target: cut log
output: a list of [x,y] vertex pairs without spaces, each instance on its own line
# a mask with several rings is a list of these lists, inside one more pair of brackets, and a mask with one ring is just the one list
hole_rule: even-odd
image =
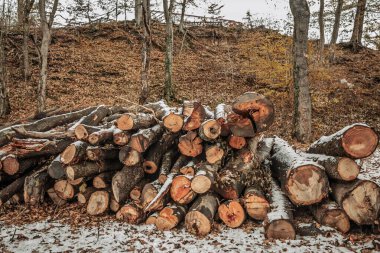
[[138,166],[134,167],[125,167],[120,171],[115,174],[112,180],[112,191],[116,201],[120,203],[124,203],[124,202],[128,197],[130,193],[130,192],[133,188],[144,176],[144,171],[142,167],[141,166]]
[[135,130],[148,128],[153,126],[158,123],[155,118],[152,114],[139,113],[135,114],[131,113],[128,113],[124,114],[116,120],[115,124],[119,130]]
[[144,106],[153,110],[157,118],[163,122],[163,126],[170,132],[175,133],[179,132],[182,129],[184,122],[183,116],[179,114],[175,108],[171,108],[162,100],[161,100],[155,103],[151,103],[144,105]]
[[75,126],[74,131],[75,138],[78,140],[85,141],[88,139],[89,135],[93,133],[101,130],[101,128],[96,126],[90,126],[82,124],[79,124]]
[[219,205],[218,210],[218,215],[225,225],[229,227],[234,228],[240,227],[243,223],[245,221],[246,217],[245,211],[242,204],[239,200],[228,200],[224,202]]
[[349,158],[345,157],[335,157],[323,155],[315,154],[302,153],[302,157],[303,156],[316,162],[325,168],[326,173],[328,177],[333,179],[345,181],[351,181],[357,178],[359,174],[360,170],[360,166],[353,160]]
[[225,143],[218,143],[211,145],[207,145],[205,148],[205,153],[207,162],[211,164],[220,163],[222,163],[224,156],[225,158],[226,152],[226,147]]
[[88,145],[86,142],[80,141],[76,141],[68,146],[62,153],[61,156],[61,161],[62,163],[67,165],[70,164],[74,164],[79,162],[83,160],[86,156],[86,150]]
[[160,173],[158,179],[158,181],[163,185],[167,178],[167,176],[170,173],[173,166],[176,160],[175,160],[178,156],[178,154],[177,149],[170,149],[170,150],[166,152],[163,156],[161,164]]
[[354,159],[358,159],[367,157],[371,155],[375,150],[379,142],[379,138],[375,131],[366,124],[361,124],[357,123],[346,127],[335,133],[329,136],[323,136],[318,140],[311,145],[307,152],[310,153],[323,154],[331,156],[344,157],[349,157]]
[[274,180],[272,180],[270,201],[271,203],[271,210],[268,214],[266,219],[264,222],[265,237],[268,239],[289,239],[293,240],[296,236],[296,232],[295,228],[293,224],[293,220],[292,205],[281,190],[280,188]]
[[87,146],[86,152],[87,158],[92,161],[112,160],[118,159],[120,150],[116,148],[112,147],[98,147],[100,146],[95,147],[89,146],[88,148]]
[[89,200],[91,196],[94,192],[98,191],[98,189],[94,187],[87,187],[83,192],[79,192],[77,195],[78,202],[81,204],[85,204],[88,203]]
[[0,207],[5,203],[15,194],[23,189],[24,184],[26,176],[26,175],[20,177],[15,180],[10,184],[4,188],[0,191]]
[[204,121],[199,128],[199,137],[205,141],[211,142],[214,141],[220,136],[221,132],[221,125],[214,119],[210,119],[205,121]]
[[197,172],[193,178],[191,182],[191,188],[195,193],[202,194],[207,192],[211,190],[215,185],[215,181],[217,176],[217,172],[218,172],[220,168],[220,164],[211,164],[203,163],[198,167]]
[[75,195],[77,192],[77,187],[75,187],[72,185],[66,180],[58,180],[54,185],[54,189],[57,195],[62,199],[66,200],[73,199]]
[[249,116],[253,120],[255,125],[255,129],[258,133],[268,129],[272,125],[274,121],[274,107],[272,102],[264,96],[260,94],[253,92],[247,92],[235,99],[232,105],[233,111],[244,116]]
[[380,189],[378,185],[371,181],[367,180],[356,179],[356,180],[349,182],[332,182],[331,184],[332,194],[337,203],[342,207],[350,219],[359,225],[369,225],[378,222],[378,218],[380,213]]
[[152,174],[156,173],[161,165],[161,162],[164,154],[176,144],[176,139],[177,141],[178,134],[168,133],[164,133],[158,142],[153,145],[148,149],[144,159],[143,165],[144,171],[148,174]]
[[65,170],[64,166],[61,162],[61,155],[58,155],[50,164],[48,167],[48,173],[51,178],[55,179],[59,179],[63,178],[66,174],[65,175]]
[[187,209],[185,208],[187,207],[180,205],[175,204],[167,206],[160,211],[158,216],[155,222],[156,227],[161,231],[168,230],[170,230],[174,228],[185,218]]
[[110,210],[115,213],[116,213],[120,210],[121,206],[119,203],[119,202],[116,201],[113,195],[114,194],[111,194],[110,203]]
[[155,225],[156,221],[158,217],[159,212],[155,212],[153,213],[146,219],[145,224],[148,225]]
[[[184,101],[183,108],[183,114],[187,117],[183,126],[183,130],[188,131],[192,131],[198,129],[201,125],[201,124],[206,118],[206,112],[204,107],[201,103],[197,102],[193,102],[192,105],[192,109],[191,106],[191,102],[186,104]],[[192,112],[189,114],[190,110]]]
[[103,172],[119,170],[122,168],[122,164],[119,161],[115,160],[105,160],[107,161],[95,162],[83,162],[79,164],[71,165],[67,166],[66,169],[66,175],[68,179],[73,180],[83,177],[90,177],[98,174]]
[[187,165],[192,159],[193,158],[184,155],[180,155],[172,167],[170,172],[175,174],[179,174],[182,167]]
[[203,149],[202,143],[202,139],[198,136],[196,132],[190,131],[184,135],[179,138],[179,141],[178,146],[179,150],[183,155],[191,157],[195,157],[201,154]]
[[47,167],[42,167],[42,168],[35,172],[25,178],[24,187],[24,202],[32,205],[36,205],[42,203],[43,203],[46,190],[49,186],[49,177],[47,171]]
[[190,208],[188,213],[186,214],[185,221],[186,230],[191,233],[200,236],[204,236],[211,232],[214,217],[217,211],[219,205],[219,201],[217,197],[213,193],[209,193],[204,195],[200,195],[195,201]]
[[215,114],[215,118],[221,127],[221,136],[226,136],[230,135],[230,131],[229,126],[227,123],[227,115],[232,112],[232,108],[230,105],[222,104],[218,104],[215,109],[214,116]]
[[118,220],[122,220],[125,221],[130,224],[139,224],[145,221],[145,214],[143,211],[136,203],[130,202],[121,207],[119,211],[117,212],[116,217]]
[[310,209],[316,221],[320,224],[332,227],[343,233],[347,233],[350,229],[350,223],[349,218],[345,212],[344,211],[344,210],[339,207],[336,202],[330,201],[326,201],[324,202],[316,205],[310,206]]
[[129,132],[120,130],[121,129],[114,129],[113,136],[113,141],[115,145],[122,146],[127,145],[129,141],[131,136]]
[[53,130],[44,132],[30,131],[25,130],[25,128],[21,126],[22,127],[12,127],[13,129],[17,134],[19,136],[23,138],[27,138],[44,139],[54,140],[55,139],[62,139],[69,138],[73,137],[73,134],[68,132],[57,131]]
[[247,143],[246,144],[246,139],[243,137],[232,135],[230,135],[228,139],[228,145],[234,149],[235,149],[239,150],[245,147]]
[[106,116],[110,114],[110,109],[107,107],[103,105],[100,105],[94,110],[86,116],[85,116],[80,119],[71,127],[70,127],[69,131],[74,131],[77,125],[81,124],[91,126],[95,126],[99,124]]
[[196,193],[191,189],[191,182],[192,178],[191,176],[183,175],[177,175],[173,180],[172,184],[170,188],[170,195],[172,200],[178,204],[184,205],[188,204],[196,197]]
[[105,213],[108,209],[109,208],[110,196],[109,192],[106,190],[99,190],[92,193],[88,201],[87,208],[87,213],[90,215],[99,215]]
[[228,116],[228,125],[231,132],[234,136],[245,137],[254,137],[256,133],[252,122],[250,119],[235,113],[230,113]]
[[146,184],[150,183],[150,180],[146,179],[148,178],[144,178],[138,182],[133,188],[130,192],[130,198],[135,201],[140,201],[142,194],[143,189]]
[[59,197],[57,193],[55,192],[54,188],[49,188],[47,191],[47,193],[48,195],[55,205],[60,206],[66,205],[67,201]]
[[140,130],[136,133],[132,135],[129,144],[130,147],[141,153],[146,151],[148,147],[159,140],[163,133],[163,129],[160,125],[156,125],[152,127],[147,129],[142,129]]
[[273,174],[281,183],[282,188],[294,205],[309,205],[318,203],[327,196],[329,187],[327,176],[322,166],[297,154],[289,144],[279,137],[274,137],[273,154],[271,158],[273,164],[272,169]]
[[115,127],[113,126],[107,129],[102,129],[96,132],[91,133],[88,138],[88,142],[93,145],[98,145],[106,143],[113,141],[113,135]]
[[128,146],[125,146],[121,148],[119,152],[119,160],[126,166],[134,166],[140,163],[142,159],[141,157],[141,153],[132,148]]
[[9,175],[22,174],[24,173],[38,164],[39,158],[32,158],[20,160],[18,160],[16,156],[11,154],[6,156],[1,159],[2,167],[2,171]]
[[98,175],[93,178],[92,184],[95,188],[100,189],[106,188],[111,184],[112,180],[113,177],[115,173],[112,171],[107,171],[109,172],[105,172]]
[[[151,212],[155,211],[160,210],[166,205],[168,198],[168,193],[170,189],[170,184],[162,184],[158,182],[158,180],[153,181],[153,182],[146,184],[143,188],[141,195],[141,202],[145,212]],[[157,199],[157,194],[161,193],[159,197]],[[155,199],[154,203],[151,202]]]
[[256,220],[261,220],[259,221],[265,220],[270,209],[270,205],[269,202],[265,196],[264,191],[260,188],[262,187],[254,186],[250,186],[245,189],[245,190],[243,199],[245,208],[247,212],[248,215],[252,218]]
[[195,158],[194,158],[184,166],[181,168],[180,169],[180,174],[187,175],[192,177],[194,176],[197,169],[198,165],[200,162],[200,161],[199,157]]

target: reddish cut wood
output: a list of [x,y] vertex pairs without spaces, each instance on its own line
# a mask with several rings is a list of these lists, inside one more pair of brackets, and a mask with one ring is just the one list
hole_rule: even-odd
[[109,172],[104,172],[94,177],[92,181],[92,184],[95,188],[100,189],[106,188],[111,184],[112,180],[113,177],[115,173],[112,171],[107,171]]
[[62,199],[66,200],[74,198],[76,192],[73,185],[72,185],[66,180],[60,180],[54,183],[54,189],[57,195]]
[[146,219],[145,224],[148,225],[155,225],[156,221],[158,217],[158,212],[155,212],[153,213]]
[[200,165],[199,165],[197,171],[195,175],[192,179],[191,182],[191,189],[196,193],[201,194],[205,193],[209,191],[215,187],[215,182],[217,177],[217,173],[220,169],[220,165],[218,164],[208,164],[204,163]]
[[163,132],[164,129],[159,125],[154,125],[156,126],[146,129],[142,129],[137,132],[137,133],[133,134],[129,143],[129,146],[137,151],[141,153],[146,151],[148,147],[152,145],[153,143],[157,142],[162,135],[164,131]]
[[214,164],[219,162],[221,163],[226,154],[226,150],[225,152],[226,146],[225,148],[226,144],[224,143],[217,143],[213,145],[209,145],[204,149],[206,149],[205,153],[207,162],[211,163],[209,164]]
[[168,193],[170,189],[171,183],[171,182],[165,184],[161,184],[158,180],[156,180],[152,182],[147,184],[143,187],[141,198],[141,202],[145,212],[151,212],[155,211],[160,210],[166,205],[168,198]]
[[347,233],[350,229],[350,222],[349,218],[343,209],[338,206],[336,202],[330,201],[326,201],[319,204],[310,207],[310,209],[316,221],[321,224],[324,225],[332,227],[343,233]]
[[88,138],[88,142],[93,145],[98,145],[111,142],[112,140],[113,142],[113,134],[115,127],[113,126],[107,129],[102,129],[98,131],[91,133]]
[[329,136],[323,136],[318,140],[312,144],[308,150],[308,153],[312,153],[323,154],[331,156],[344,157],[349,157],[355,159],[364,158],[369,156],[373,153],[377,146],[379,141],[379,138],[375,131],[366,124],[361,124],[357,123],[346,127],[335,133]]
[[266,130],[273,124],[274,120],[274,107],[272,102],[264,96],[260,94],[253,92],[247,92],[235,99],[232,105],[233,111],[237,113],[245,116],[249,116],[253,120],[255,125],[255,129],[258,133]]
[[214,141],[220,136],[221,132],[221,125],[214,119],[210,119],[205,121],[201,124],[201,125],[199,129],[199,137],[205,141],[209,141],[210,142]]
[[179,138],[179,140],[178,147],[181,153],[182,154],[186,156],[195,157],[201,154],[203,149],[202,143],[202,139],[198,136],[196,132],[190,131],[184,135]]
[[109,208],[110,196],[109,192],[106,190],[99,190],[92,193],[88,201],[87,208],[87,213],[90,215],[100,215],[106,212]]
[[234,228],[240,227],[243,223],[245,221],[246,217],[245,211],[240,201],[236,200],[227,200],[220,205],[218,209],[218,215],[223,222],[225,224],[229,227]]
[[244,200],[244,205],[248,215],[252,218],[256,220],[265,220],[270,209],[270,205],[269,202],[265,196],[261,187],[254,186],[250,186],[245,189],[243,200]]
[[245,138],[240,136],[230,135],[228,139],[228,143],[230,146],[231,147],[235,149],[241,149],[245,147],[247,143]]
[[38,164],[39,158],[31,158],[20,160],[14,155],[11,154],[6,156],[1,159],[2,165],[2,171],[3,171],[8,175],[22,174]]
[[[183,125],[183,130],[188,131],[190,131],[198,129],[206,118],[206,112],[204,107],[201,103],[194,101],[196,102],[192,102],[192,109],[190,104],[189,103],[190,108],[184,108],[183,111],[184,115],[188,117],[185,120],[184,127]],[[191,111],[190,115],[186,115],[190,112],[188,111]],[[185,107],[185,102],[184,105]]]
[[172,184],[170,188],[170,193],[171,199],[175,202],[179,204],[188,204],[196,197],[196,193],[191,189],[191,183],[192,177],[184,175],[179,175],[174,178]]
[[77,196],[78,201],[80,204],[84,204],[88,203],[89,200],[92,194],[93,193],[98,190],[97,188],[93,187],[87,187],[83,192],[79,192]]
[[165,230],[170,230],[174,228],[183,220],[184,220],[186,213],[187,210],[185,206],[178,205],[176,204],[172,204],[174,205],[169,205],[161,210],[156,220],[155,219],[155,224],[158,229],[162,231]]
[[127,145],[129,141],[131,136],[129,132],[120,130],[121,129],[114,129],[113,136],[113,141],[115,145],[122,146]]
[[254,137],[256,133],[254,126],[251,120],[251,119],[248,118],[235,113],[230,113],[228,116],[228,125],[230,130],[233,135],[243,137]]
[[80,125],[76,125],[74,129],[74,134],[77,140],[87,141],[89,135],[97,131],[101,130],[101,128],[96,126],[89,126],[82,124],[78,124]]
[[69,164],[73,164],[77,163],[81,161],[85,158],[86,154],[86,151],[88,144],[82,141],[76,141],[68,146],[62,153],[61,156],[61,161],[62,163],[67,165]]

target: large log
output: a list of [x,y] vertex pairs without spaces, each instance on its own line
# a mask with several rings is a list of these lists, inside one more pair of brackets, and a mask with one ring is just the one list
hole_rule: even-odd
[[110,171],[120,170],[122,168],[122,164],[119,161],[115,160],[105,160],[107,161],[93,162],[83,162],[78,164],[66,166],[66,175],[68,179],[73,180],[83,177],[88,177],[96,175],[103,172]]
[[265,220],[270,209],[270,205],[264,193],[264,191],[260,186],[256,185],[253,185],[246,188],[243,197],[244,205],[248,215],[252,218],[256,220]]
[[118,148],[110,147],[103,147],[95,146],[97,147],[90,146],[88,148],[87,146],[86,152],[87,158],[92,161],[112,160],[117,159],[119,158],[119,154],[120,150]]
[[218,104],[215,108],[215,113],[214,111],[215,118],[221,127],[221,136],[227,136],[230,134],[230,130],[227,121],[227,115],[232,112],[232,108],[230,105],[222,104]]
[[191,189],[196,193],[201,194],[205,193],[209,191],[214,187],[215,187],[215,183],[217,176],[217,172],[218,172],[220,168],[220,164],[212,164],[202,163],[198,168],[196,173],[191,182]]
[[135,130],[148,128],[153,126],[158,123],[155,117],[151,114],[139,113],[135,114],[131,113],[128,113],[124,114],[116,120],[115,124],[119,130]]
[[93,145],[98,145],[111,142],[112,140],[113,142],[114,131],[115,127],[113,125],[112,127],[104,129],[91,133],[88,137],[88,142]]
[[179,138],[178,148],[181,153],[182,154],[186,156],[195,157],[201,154],[203,149],[202,143],[202,139],[198,136],[196,132],[190,131],[184,135]]
[[42,168],[33,173],[25,178],[24,187],[24,199],[25,203],[30,203],[28,204],[34,205],[38,204],[43,203],[46,190],[49,186],[49,177],[47,171],[47,167],[42,167]]
[[158,181],[163,185],[167,178],[167,176],[170,173],[173,166],[176,160],[174,160],[178,157],[178,153],[177,149],[170,149],[170,150],[166,152],[163,156],[161,164],[160,173],[158,179]]
[[332,195],[336,201],[344,210],[350,219],[356,223],[360,225],[373,224],[378,221],[378,219],[380,212],[380,189],[378,185],[371,181],[367,180],[356,179],[356,180],[349,182],[331,182]]
[[206,118],[206,111],[204,107],[201,103],[195,101],[193,102],[186,102],[186,100],[183,104],[183,113],[185,116],[185,122],[183,126],[183,130],[188,131],[192,131],[198,129],[201,125],[201,124]]
[[183,205],[189,204],[195,198],[197,194],[192,190],[191,185],[192,177],[187,175],[178,175],[173,179],[172,184],[170,188],[170,194],[171,198],[175,203]]
[[327,136],[323,136],[318,140],[316,142],[312,143],[307,152],[310,153],[323,154],[331,156],[344,157],[349,157],[355,159],[363,158],[369,156],[373,153],[377,146],[379,141],[379,138],[375,131],[367,125],[358,123],[346,127],[335,133],[331,135]]
[[128,197],[130,193],[130,192],[133,188],[144,176],[144,171],[142,167],[141,166],[138,166],[134,167],[125,167],[120,171],[115,174],[112,180],[112,190],[115,200],[120,203],[124,203],[124,202]]
[[349,218],[345,212],[344,211],[344,210],[339,207],[336,202],[330,201],[326,201],[324,202],[311,206],[310,207],[311,212],[313,215],[316,221],[320,224],[332,227],[343,233],[347,233],[350,229],[350,223]]
[[143,165],[144,171],[149,174],[154,174],[158,170],[161,165],[161,162],[164,154],[176,144],[176,139],[177,141],[178,134],[174,134],[169,132],[170,133],[164,133],[158,142],[153,145],[148,149],[146,154],[145,155]]
[[109,206],[110,199],[110,195],[108,190],[99,190],[94,192],[93,192],[90,197],[87,204],[87,213],[91,215],[99,215],[104,213],[108,210]]
[[272,102],[264,96],[260,94],[253,92],[247,92],[235,99],[232,105],[233,111],[244,116],[249,116],[253,120],[256,132],[261,132],[268,129],[272,125],[274,121],[274,107]]
[[22,190],[24,185],[25,179],[27,175],[23,175],[25,176],[22,176],[13,181],[12,183],[5,187],[0,191],[0,207],[10,199],[13,195]]
[[196,235],[203,236],[207,235],[211,231],[214,218],[217,211],[219,205],[219,201],[216,195],[212,194],[213,193],[209,193],[204,195],[200,195],[195,201],[189,209],[188,213],[186,214],[185,221],[186,230],[191,233]]
[[268,239],[295,239],[296,235],[296,231],[293,224],[293,220],[292,205],[281,190],[280,188],[274,180],[272,180],[270,201],[271,203],[271,211],[267,214],[267,218],[264,222],[265,236]]
[[74,125],[69,128],[69,131],[74,131],[77,125],[81,124],[91,126],[95,126],[99,124],[105,117],[111,113],[110,108],[106,107],[108,106],[100,105],[94,110],[90,113],[88,115],[84,116],[77,121]]
[[134,149],[128,146],[125,146],[121,148],[119,152],[119,160],[126,166],[134,166],[140,163],[142,159],[141,154],[141,153]]
[[163,126],[162,128],[159,124],[147,129],[142,129],[140,130],[136,133],[132,135],[129,144],[130,147],[141,153],[146,151],[148,148],[150,146],[159,140],[162,135],[164,131]]
[[126,203],[123,207],[122,206],[118,212],[117,211],[116,217],[118,220],[122,220],[125,221],[130,224],[139,224],[145,221],[145,214],[142,208],[137,205],[136,203],[130,202],[131,203]]
[[1,159],[2,167],[2,171],[6,173],[8,175],[22,174],[37,165],[40,159],[41,158],[34,157],[36,158],[31,158],[20,160],[14,155],[12,154],[7,156],[6,156]]
[[129,141],[131,136],[129,132],[120,130],[121,129],[115,129],[113,133],[113,141],[115,145],[122,146],[127,145]]
[[274,137],[273,154],[271,158],[272,163],[272,170],[273,174],[281,183],[282,188],[294,205],[309,205],[318,203],[327,196],[329,187],[327,176],[322,166],[310,160],[303,157],[299,154],[295,152],[293,148],[285,141],[278,137]]
[[79,162],[83,160],[86,156],[86,150],[88,145],[86,142],[80,141],[76,141],[65,148],[61,155],[61,161],[62,163],[67,165],[70,164],[74,164]]
[[162,231],[166,230],[170,230],[176,227],[181,221],[185,219],[187,208],[184,206],[176,204],[172,204],[167,206],[160,211],[156,220],[155,219],[155,224],[158,229]]
[[349,158],[345,157],[336,157],[317,154],[302,153],[302,157],[303,156],[316,162],[324,167],[328,177],[333,179],[345,181],[351,181],[357,178],[359,174],[360,170],[360,166],[353,160]]
[[243,223],[245,221],[246,217],[245,211],[241,202],[242,201],[236,200],[226,200],[225,202],[221,203],[219,207],[218,208],[218,214],[219,218],[223,221],[224,224],[229,227],[234,228],[240,227]]
[[66,174],[65,173],[65,169],[63,164],[61,161],[61,155],[57,155],[54,160],[49,164],[48,169],[48,173],[51,178],[55,179],[59,179],[63,178]]
[[49,188],[47,191],[47,193],[48,195],[55,205],[60,206],[66,205],[67,201],[59,197],[55,190],[53,189],[55,188]]

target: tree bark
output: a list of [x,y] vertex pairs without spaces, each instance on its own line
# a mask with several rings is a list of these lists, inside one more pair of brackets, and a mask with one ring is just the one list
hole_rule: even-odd
[[136,133],[131,136],[131,139],[129,143],[129,146],[135,150],[141,153],[146,151],[150,146],[158,141],[162,135],[164,131],[163,127],[159,124],[147,129],[142,129],[140,130]]
[[112,147],[95,147],[89,146],[88,148],[87,146],[86,152],[87,158],[92,161],[99,161],[110,160],[114,160],[119,158],[119,149]]
[[210,119],[205,121],[201,124],[201,125],[199,129],[199,137],[205,141],[212,142],[214,141],[220,136],[221,132],[221,127],[218,122],[214,119]]
[[265,220],[269,211],[270,211],[270,206],[269,202],[266,197],[263,190],[260,186],[255,185],[251,185],[246,188],[243,197],[244,205],[248,215],[252,218],[256,220],[261,220],[259,221]]
[[294,17],[293,48],[294,59],[293,60],[294,97],[294,113],[293,117],[294,135],[299,142],[309,142],[311,135],[311,99],[309,87],[308,74],[307,51],[308,35],[310,16],[310,12],[308,4],[306,0],[289,0],[291,11]]
[[182,113],[179,112],[177,108],[171,108],[162,100],[159,101],[154,103],[145,104],[145,106],[153,111],[157,119],[161,120],[163,122],[163,126],[169,131],[175,133],[179,132],[183,127],[184,123],[184,119]]
[[135,167],[125,167],[120,171],[115,174],[112,180],[112,190],[115,200],[120,203],[124,203],[125,201],[129,196],[130,192],[133,188],[144,176],[144,171],[142,167],[141,166],[137,166]]
[[24,185],[25,179],[27,175],[25,175],[20,177],[15,180],[10,184],[4,188],[0,191],[0,207],[8,201],[13,195],[22,190]]
[[152,114],[140,113],[135,114],[131,113],[126,113],[121,116],[117,119],[115,125],[116,123],[117,128],[121,130],[138,130],[144,128],[148,128],[153,126],[158,123],[155,118]]
[[350,229],[350,223],[349,218],[343,209],[342,209],[338,206],[336,202],[330,201],[326,201],[317,205],[311,206],[310,205],[310,209],[315,219],[319,224],[329,226],[334,228],[343,233],[347,233]]
[[325,30],[324,13],[325,1],[323,0],[319,0],[320,2],[320,6],[318,15],[318,19],[320,35],[320,59],[323,59],[324,46],[325,42]]
[[170,189],[172,176],[168,179],[171,179],[163,184],[162,184],[157,180],[154,181],[145,185],[143,188],[141,196],[141,202],[145,212],[151,212],[155,211],[160,210],[165,206],[168,200],[168,194]]
[[366,7],[366,4],[367,0],[358,0],[355,17],[353,30],[350,42],[352,43],[353,49],[355,51],[357,51],[362,44],[362,39],[364,23],[364,19]]
[[142,16],[142,0],[134,0],[135,6],[134,5],[135,17],[135,22],[137,27],[140,27],[141,26]]
[[151,19],[150,0],[135,0],[142,3],[142,14],[144,35],[143,37],[142,56],[141,85],[141,91],[139,101],[140,104],[144,104],[149,96],[149,84],[150,66],[151,44],[152,44],[151,25]]
[[128,146],[125,146],[121,148],[119,152],[119,160],[126,166],[134,166],[140,163],[142,159],[141,157],[141,153],[132,148]]
[[178,156],[178,151],[175,149],[170,149],[170,150],[166,152],[163,156],[161,164],[160,173],[158,179],[158,181],[162,184],[164,184],[167,178],[167,175],[170,173],[173,166]]
[[181,14],[179,26],[179,31],[184,34],[185,33],[184,24],[185,11],[186,11],[187,0],[183,0],[181,6],[182,7],[181,10]]
[[229,127],[227,123],[228,114],[232,112],[232,106],[224,104],[219,104],[215,107],[214,116],[215,118],[218,122],[221,127],[221,136],[228,136],[230,135],[230,131]]
[[7,78],[6,60],[5,43],[5,37],[7,33],[7,25],[5,15],[5,1],[3,1],[3,8],[1,21],[0,38],[0,117],[4,117],[10,113],[10,106],[9,99],[8,90],[6,82]]
[[26,81],[30,79],[31,75],[31,73],[29,61],[29,46],[28,46],[30,30],[30,14],[34,4],[35,0],[22,0],[23,4],[19,7],[23,8],[23,18],[22,22],[23,34],[23,48],[22,46],[23,53],[24,73],[24,80]]
[[43,203],[46,190],[49,186],[48,184],[49,178],[46,167],[42,167],[42,168],[35,172],[25,178],[24,187],[24,199],[25,203],[28,203],[32,205],[36,205],[42,203]]
[[66,166],[66,175],[68,179],[73,180],[83,177],[90,177],[103,172],[119,170],[122,168],[122,164],[119,161],[115,160],[105,160],[107,161],[95,162],[83,162],[78,164]]
[[88,142],[93,145],[98,145],[106,143],[111,143],[109,142],[113,141],[113,135],[115,127],[114,126],[107,129],[102,129],[96,132],[91,133],[88,138]]
[[338,0],[337,6],[335,12],[335,17],[334,21],[332,34],[331,39],[330,45],[335,45],[337,41],[339,34],[340,23],[342,10],[343,5],[344,1],[345,0]]
[[51,178],[56,179],[60,179],[64,177],[65,175],[65,170],[64,166],[61,162],[61,155],[58,155],[50,164],[48,167],[48,173]]
[[98,189],[102,189],[106,188],[112,183],[112,179],[115,173],[112,171],[107,171],[109,172],[105,172],[101,173],[93,178],[92,183],[93,187],[97,188]]
[[167,101],[168,101],[172,100],[175,96],[172,81],[173,56],[173,21],[172,19],[173,11],[175,0],[163,0],[163,7],[165,19],[166,27],[166,42],[165,65],[165,81],[164,96]]
[[37,165],[40,159],[41,158],[31,158],[20,160],[17,157],[13,155],[9,155],[7,156],[6,156],[1,159],[2,167],[2,171],[3,171],[8,175],[19,175],[23,174],[30,169]]

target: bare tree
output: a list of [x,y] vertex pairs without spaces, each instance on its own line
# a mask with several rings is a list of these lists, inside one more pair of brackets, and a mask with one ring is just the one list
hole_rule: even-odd
[[163,0],[163,4],[165,20],[166,24],[166,44],[165,67],[165,81],[164,96],[167,101],[169,101],[174,98],[174,93],[172,81],[173,54],[173,19],[172,19],[175,0]]
[[298,141],[305,142],[309,142],[311,135],[311,100],[308,77],[308,65],[306,56],[307,52],[308,35],[310,16],[310,12],[307,0],[290,0],[290,6],[294,19],[293,44],[293,52],[294,56],[293,63],[294,93],[294,115],[293,119],[294,131],[294,135]]
[[366,0],[358,0],[353,30],[350,42],[351,42],[354,50],[355,52],[358,48],[358,47],[362,45],[361,41],[362,41],[363,30],[364,22],[364,18],[366,7]]
[[181,4],[181,14],[179,26],[179,31],[182,33],[184,33],[184,20],[187,3],[187,0],[183,0]]
[[23,10],[22,22],[23,36],[23,45],[22,49],[23,53],[23,63],[24,69],[23,67],[24,77],[25,81],[29,80],[31,76],[30,66],[29,61],[29,46],[28,46],[30,30],[30,17],[31,11],[35,2],[35,0],[19,0],[21,5],[21,1],[23,5],[23,6],[18,5],[18,8],[22,8]]
[[3,1],[2,6],[2,10],[0,22],[1,27],[0,34],[0,117],[3,117],[10,113],[10,108],[9,99],[6,82],[7,78],[6,71],[6,61],[5,42],[5,38],[7,31],[8,27],[7,26],[7,19],[5,13],[5,1]]
[[142,11],[143,7],[143,1],[145,0],[134,0],[135,4],[134,10],[135,12],[135,22],[137,27],[140,27],[141,25],[142,18],[143,12],[142,14],[143,10]]
[[42,34],[42,39],[40,49],[40,78],[38,86],[38,101],[37,110],[39,113],[45,110],[46,104],[46,95],[47,79],[48,59],[48,55],[49,47],[51,40],[51,31],[55,15],[58,5],[58,0],[54,0],[52,9],[49,16],[49,20],[47,17],[46,0],[39,0],[39,7],[40,23]]
[[142,87],[139,100],[139,104],[144,104],[149,96],[149,80],[150,62],[151,46],[152,42],[151,33],[151,17],[150,4],[150,0],[142,0],[142,12],[143,26],[144,34],[143,38],[142,55],[142,66],[141,77]]
[[323,55],[325,40],[325,34],[324,14],[324,10],[325,4],[324,0],[320,0],[320,6],[319,10],[318,19],[320,34],[320,59],[324,58],[323,57]]
[[335,17],[333,27],[332,35],[330,43],[331,45],[335,45],[336,44],[339,33],[340,23],[342,10],[343,6],[343,1],[345,0],[338,0],[337,6],[335,12]]

